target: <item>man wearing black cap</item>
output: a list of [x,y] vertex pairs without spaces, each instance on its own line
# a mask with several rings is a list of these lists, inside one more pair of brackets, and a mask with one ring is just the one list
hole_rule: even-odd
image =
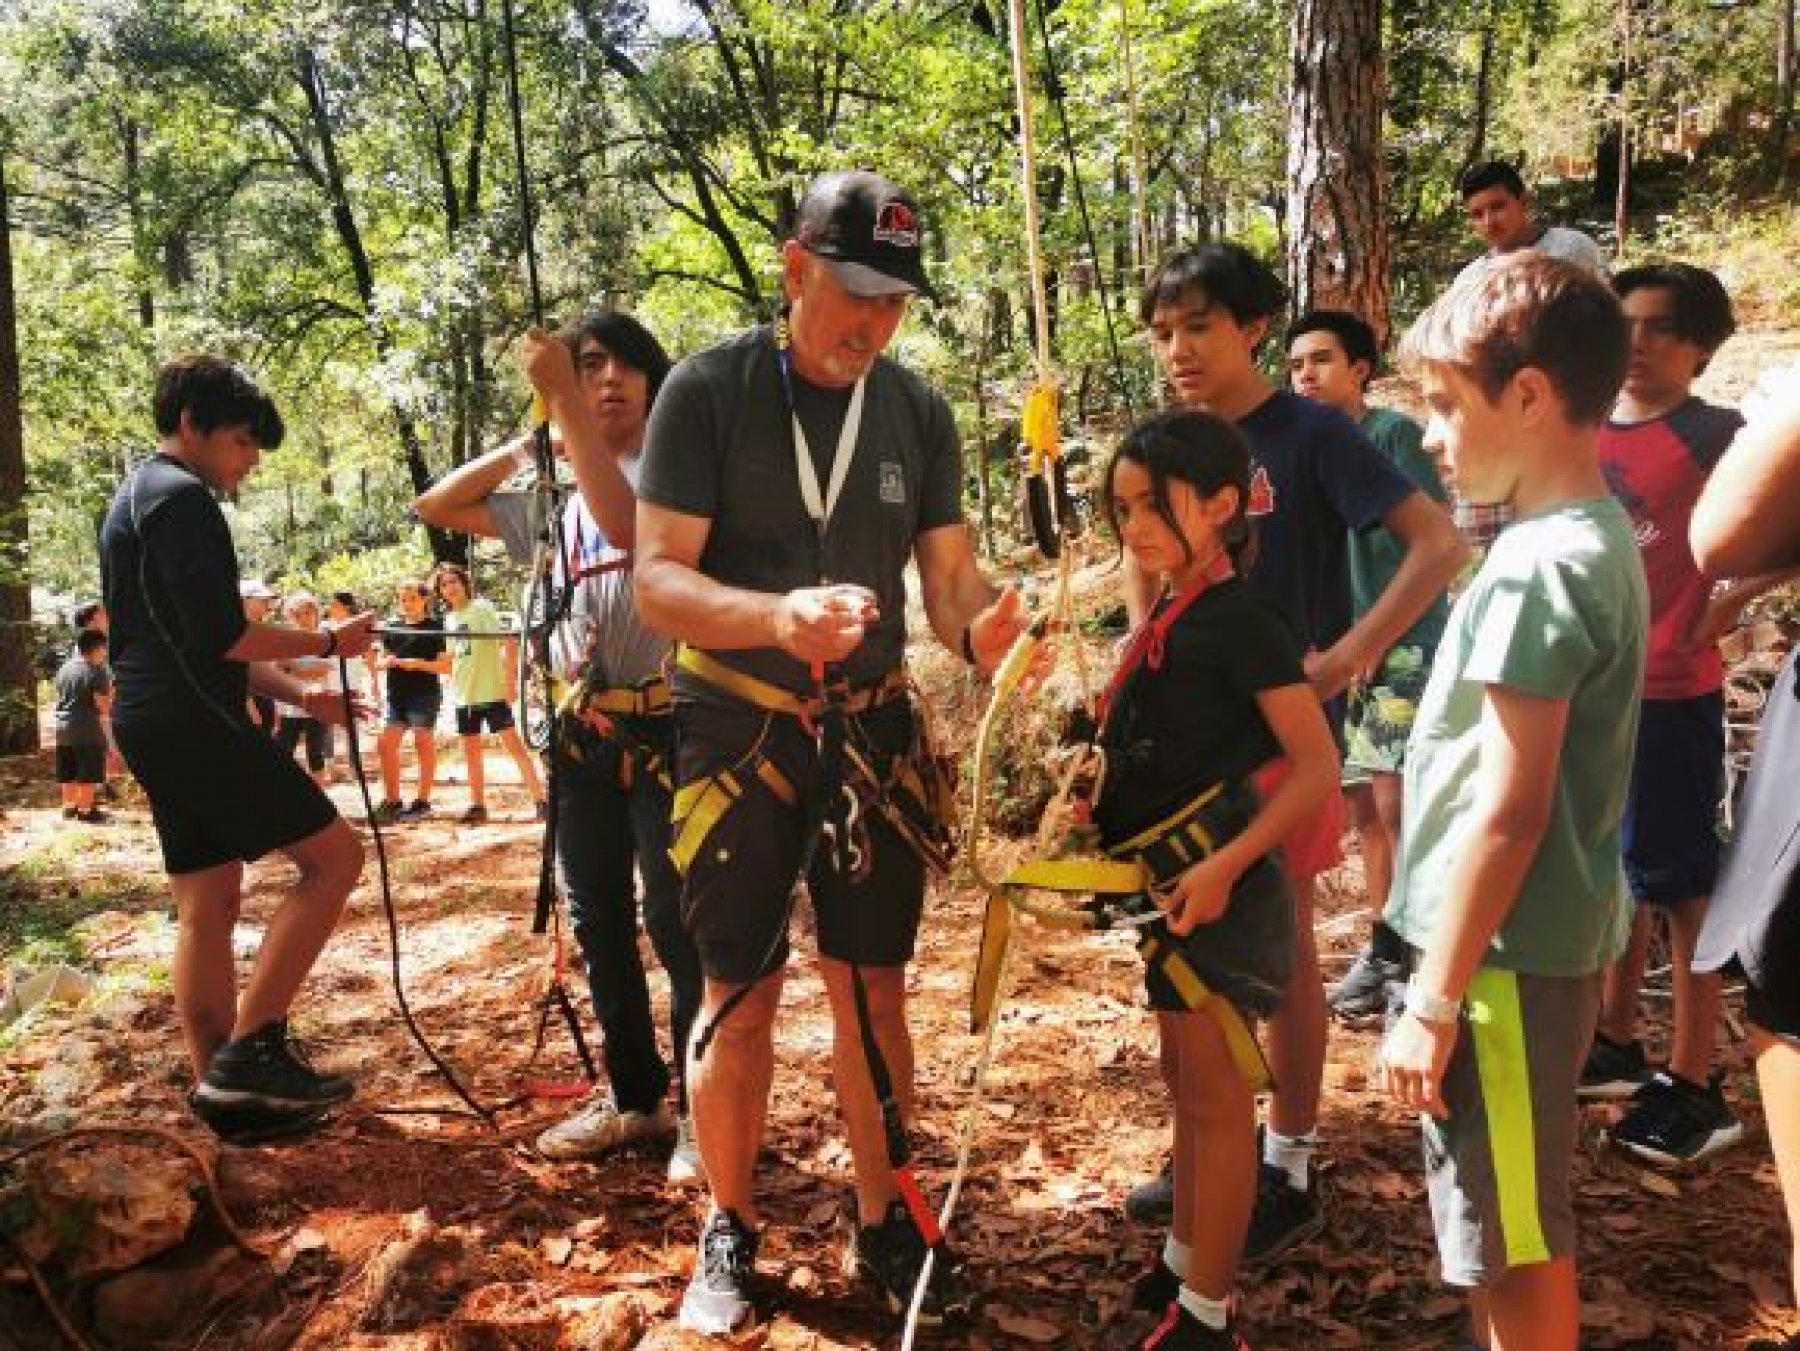
[[[752,1174],[764,1131],[793,889],[803,872],[815,911],[821,972],[834,1020],[834,1078],[854,1162],[858,1224],[855,1258],[896,1308],[909,1298],[927,1248],[904,1206],[878,1098],[897,1115],[911,1104],[913,1055],[905,1015],[905,968],[913,953],[935,823],[917,808],[934,793],[889,793],[886,786],[932,778],[902,673],[906,562],[916,558],[926,615],[940,642],[990,670],[1027,622],[1021,598],[995,590],[979,573],[961,511],[959,439],[944,399],[882,355],[915,293],[927,293],[919,212],[902,189],[872,172],[826,174],[809,188],[782,256],[788,306],[780,322],[736,337],[677,365],[652,412],[639,491],[637,593],[645,621],[684,644],[675,677],[677,749],[673,855],[684,873],[683,910],[701,955],[706,993],[688,1075],[693,1112],[713,1204],[681,1315],[686,1327],[720,1335],[754,1318],[750,1286],[758,1242]],[[968,1298],[952,1262],[941,1252],[923,1310],[929,1322],[960,1310]]]

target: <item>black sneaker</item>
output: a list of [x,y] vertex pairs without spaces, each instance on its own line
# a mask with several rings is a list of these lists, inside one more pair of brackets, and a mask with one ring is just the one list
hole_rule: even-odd
[[397,819],[404,821],[417,821],[429,817],[432,813],[432,805],[428,799],[416,799],[400,810]]
[[402,803],[395,799],[387,799],[377,805],[371,814],[372,821],[381,825],[389,824],[402,818],[404,811]]
[[1653,1164],[1672,1167],[1696,1163],[1741,1141],[1745,1128],[1728,1108],[1717,1078],[1703,1087],[1673,1073],[1661,1070],[1645,1083],[1629,1113],[1610,1131],[1610,1138],[1624,1149]]
[[754,1322],[756,1315],[751,1288],[755,1278],[754,1269],[760,1238],[732,1210],[715,1211],[701,1232],[695,1270],[683,1298],[678,1320],[682,1327],[708,1336],[727,1336]]
[[[880,1223],[857,1228],[852,1254],[856,1270],[876,1282],[892,1311],[901,1314],[910,1308],[917,1279],[928,1251],[924,1239],[902,1200],[894,1200]],[[959,1266],[947,1248],[941,1248],[932,1267],[930,1279],[920,1309],[919,1324],[932,1327],[969,1313],[973,1298]]]
[[1746,1345],[1745,1351],[1800,1351],[1800,1332],[1783,1339],[1761,1338],[1753,1340]]
[[1170,1301],[1165,1317],[1140,1345],[1140,1351],[1249,1351],[1248,1345],[1230,1322],[1223,1330],[1207,1326],[1176,1301]]
[[1248,1267],[1275,1261],[1297,1246],[1317,1236],[1324,1228],[1324,1218],[1313,1188],[1303,1190],[1292,1185],[1286,1171],[1262,1161],[1259,1165],[1257,1195],[1241,1262]]
[[218,1104],[201,1099],[197,1089],[189,1092],[187,1103],[190,1111],[222,1141],[241,1146],[272,1142],[307,1134],[319,1128],[330,1117],[335,1104],[297,1109],[275,1109],[256,1104]]
[[1383,1017],[1396,987],[1403,993],[1409,974],[1409,964],[1404,960],[1394,960],[1377,955],[1372,944],[1362,950],[1347,973],[1328,995],[1328,1006],[1331,1014],[1350,1025],[1371,1024]]
[[1124,1214],[1132,1223],[1146,1227],[1167,1227],[1172,1221],[1174,1194],[1173,1164],[1171,1159],[1166,1161],[1160,1173],[1155,1177],[1137,1185],[1128,1192],[1123,1205]]
[[1597,1032],[1585,1062],[1577,1090],[1579,1098],[1592,1100],[1634,1097],[1645,1085],[1650,1075],[1641,1042],[1619,1043]]
[[1133,1287],[1132,1306],[1135,1310],[1152,1313],[1164,1311],[1178,1298],[1181,1277],[1159,1256],[1152,1267],[1137,1279]]
[[213,1107],[258,1107],[282,1113],[329,1106],[349,1099],[355,1090],[350,1080],[342,1076],[321,1074],[310,1066],[290,1037],[286,1020],[275,1020],[252,1034],[228,1043],[217,1052],[195,1092],[196,1100]]

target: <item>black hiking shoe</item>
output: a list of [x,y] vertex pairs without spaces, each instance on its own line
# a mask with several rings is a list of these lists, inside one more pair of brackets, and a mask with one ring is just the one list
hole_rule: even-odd
[[387,799],[376,805],[371,815],[371,821],[376,824],[383,825],[389,824],[401,819],[404,809],[402,803],[396,799]]
[[1141,1312],[1156,1313],[1165,1311],[1178,1297],[1181,1281],[1176,1272],[1159,1256],[1154,1265],[1134,1282],[1132,1297],[1132,1308]]
[[1145,1227],[1167,1227],[1172,1221],[1174,1199],[1173,1158],[1167,1160],[1158,1175],[1135,1186],[1127,1194],[1123,1204],[1124,1215],[1133,1223]]
[[1696,1163],[1741,1141],[1746,1131],[1741,1121],[1734,1116],[1724,1098],[1717,1077],[1702,1086],[1668,1071],[1659,1071],[1638,1092],[1633,1109],[1609,1131],[1612,1142],[1652,1164],[1668,1167]]
[[752,1291],[759,1238],[732,1210],[715,1210],[701,1232],[695,1269],[680,1306],[679,1321],[681,1327],[709,1336],[728,1336],[755,1322],[756,1314]]
[[312,1068],[289,1035],[286,1020],[275,1020],[253,1033],[227,1043],[216,1054],[194,1093],[196,1100],[215,1108],[255,1107],[278,1112],[295,1112],[326,1107],[348,1100],[354,1093],[353,1083],[343,1076],[322,1074]]
[[1257,1266],[1275,1261],[1296,1247],[1317,1236],[1324,1228],[1324,1218],[1316,1196],[1316,1187],[1303,1190],[1292,1185],[1286,1170],[1264,1162],[1259,1164],[1257,1195],[1242,1258],[1244,1266]]
[[335,1104],[295,1110],[279,1110],[257,1105],[227,1105],[208,1102],[200,1098],[197,1089],[189,1092],[187,1099],[189,1110],[223,1142],[243,1146],[274,1142],[311,1133],[323,1125],[331,1115]]
[[[910,1308],[917,1280],[928,1250],[925,1241],[902,1200],[894,1200],[880,1223],[857,1228],[852,1254],[856,1271],[871,1278],[882,1292],[891,1311],[903,1314]],[[970,1313],[973,1296],[955,1258],[945,1246],[938,1250],[918,1318],[921,1326],[935,1326]]]
[[1637,1041],[1622,1044],[1597,1031],[1582,1070],[1577,1090],[1578,1097],[1585,1100],[1631,1098],[1644,1088],[1651,1074],[1641,1043]]
[[1140,1345],[1139,1351],[1249,1351],[1248,1345],[1230,1322],[1223,1330],[1207,1326],[1176,1301],[1168,1303],[1166,1315]]

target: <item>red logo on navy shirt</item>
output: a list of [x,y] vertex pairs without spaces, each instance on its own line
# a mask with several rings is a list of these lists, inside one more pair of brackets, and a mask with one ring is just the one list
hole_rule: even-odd
[[1251,482],[1246,514],[1252,516],[1272,515],[1276,507],[1276,496],[1266,469],[1260,465],[1255,468]]

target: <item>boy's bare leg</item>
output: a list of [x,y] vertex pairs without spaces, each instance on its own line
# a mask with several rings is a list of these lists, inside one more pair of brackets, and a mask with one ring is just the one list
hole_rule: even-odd
[[1485,1345],[1492,1351],[1576,1351],[1578,1345],[1579,1303],[1574,1257],[1565,1255],[1546,1262],[1514,1267],[1469,1297],[1474,1328],[1487,1330]]
[[1791,1250],[1790,1261],[1795,1305],[1800,1306],[1800,1046],[1771,1034],[1752,1023],[1750,1030],[1752,1050],[1755,1054],[1759,1086],[1788,1220]]
[[172,968],[173,994],[196,1079],[203,1078],[215,1052],[232,1036],[237,1017],[236,975],[231,939],[239,914],[243,869],[239,861],[196,872],[174,875],[169,878],[178,913],[178,935]]
[[[242,1037],[278,1019],[285,1018],[299,990],[338,923],[348,896],[360,876],[364,849],[358,836],[341,817],[283,851],[300,871],[267,925],[256,962],[238,1007],[232,1037]],[[229,959],[229,929],[225,945]]]
[[1651,907],[1637,903],[1634,909],[1633,924],[1626,949],[1607,971],[1605,979],[1600,1030],[1610,1041],[1623,1045],[1637,1041],[1640,994],[1647,968],[1650,941],[1653,933],[1654,915]]
[[1314,931],[1314,878],[1291,879],[1296,918],[1296,946],[1294,966],[1282,1006],[1269,1020],[1270,1065],[1277,1087],[1270,1100],[1269,1124],[1276,1133],[1292,1137],[1307,1135],[1316,1128],[1328,1032],[1328,1015]]
[[1404,796],[1402,775],[1397,773],[1377,773],[1372,775],[1370,787],[1376,818],[1384,852],[1380,874],[1370,878],[1370,902],[1378,917],[1386,905],[1392,888],[1394,865],[1400,839]]
[[1712,1068],[1723,981],[1718,973],[1700,973],[1693,970],[1694,952],[1710,898],[1697,898],[1668,907],[1672,995],[1670,1071],[1693,1083],[1705,1085]]

